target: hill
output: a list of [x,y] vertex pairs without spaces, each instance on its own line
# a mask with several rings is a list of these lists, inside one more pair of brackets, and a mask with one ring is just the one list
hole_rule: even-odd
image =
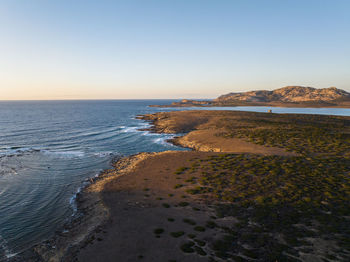
[[193,107],[232,106],[266,106],[289,107],[331,107],[350,108],[350,93],[334,87],[319,89],[311,87],[295,86],[288,86],[270,91],[262,90],[230,93],[220,96],[213,100],[192,100],[184,99],[178,102],[174,102],[169,105],[150,105],[153,107]]
[[310,87],[296,86],[289,86],[271,91],[264,90],[254,91],[235,93],[231,93],[221,96],[213,101],[220,102],[234,101],[257,102],[319,102],[331,102],[339,100],[350,100],[350,93],[340,89],[334,87],[319,89],[314,88]]

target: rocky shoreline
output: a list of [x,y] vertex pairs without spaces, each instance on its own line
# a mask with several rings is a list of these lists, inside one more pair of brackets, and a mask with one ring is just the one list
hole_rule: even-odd
[[113,168],[102,171],[97,177],[89,179],[89,184],[83,188],[81,192],[77,193],[76,199],[77,211],[73,218],[59,231],[55,232],[54,237],[32,247],[27,250],[8,259],[9,262],[44,262],[72,261],[74,254],[80,246],[84,246],[91,237],[95,231],[99,231],[101,227],[107,220],[109,216],[108,208],[104,204],[102,200],[101,193],[106,183],[118,177],[126,174],[132,170],[139,162],[147,158],[151,153],[141,153],[133,155],[115,160],[112,165]]
[[[236,138],[228,138],[224,136],[226,132],[225,128],[219,128],[215,126],[215,122],[220,121],[220,114],[225,111],[218,111],[214,112],[214,115],[208,111],[197,111],[184,111],[172,112],[163,112],[138,116],[137,118],[149,122],[151,127],[143,130],[158,133],[182,134],[167,141],[177,146],[191,149],[195,151],[206,152],[219,152],[242,153],[252,153],[266,155],[276,155],[293,156],[295,153],[285,151],[284,149],[270,146],[268,147],[252,143]],[[233,114],[239,115],[246,114],[248,117],[256,115],[256,113],[248,112],[233,112]],[[265,113],[260,113],[257,115],[262,115]]]

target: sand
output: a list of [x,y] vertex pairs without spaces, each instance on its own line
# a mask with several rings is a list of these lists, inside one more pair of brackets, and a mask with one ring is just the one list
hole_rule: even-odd
[[[191,218],[199,225],[203,225],[214,214],[203,200],[188,196],[182,199],[186,187],[175,189],[175,185],[180,182],[174,173],[179,166],[188,165],[190,159],[210,155],[210,153],[194,152],[164,152],[155,154],[149,154],[147,158],[138,164],[128,175],[119,177],[106,184],[102,196],[105,205],[109,207],[110,218],[101,228],[100,233],[95,233],[94,237],[75,249],[70,258],[64,261],[167,261],[171,260],[182,261],[207,261],[207,257],[184,253],[178,248],[189,239],[186,235],[190,233],[199,235],[192,226],[183,222],[183,218]],[[201,234],[201,239],[211,238],[216,234],[211,229]],[[168,233],[182,231],[187,234],[178,238],[173,237]],[[154,232],[155,228],[161,228],[165,231],[157,238]],[[189,203],[187,207],[175,206],[184,201]],[[164,207],[163,204],[170,204],[169,208]],[[176,221],[169,222],[168,218],[172,218]],[[202,209],[196,212],[193,207]]]

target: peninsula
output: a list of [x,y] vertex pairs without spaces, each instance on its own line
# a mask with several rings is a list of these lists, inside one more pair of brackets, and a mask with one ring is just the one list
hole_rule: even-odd
[[213,100],[191,100],[185,99],[179,102],[174,102],[169,105],[151,105],[154,107],[210,107],[217,106],[221,107],[234,106],[266,106],[289,107],[337,107],[350,108],[350,93],[334,87],[319,89],[310,87],[296,86],[289,86],[271,91],[264,90],[244,92],[232,93],[222,95]]

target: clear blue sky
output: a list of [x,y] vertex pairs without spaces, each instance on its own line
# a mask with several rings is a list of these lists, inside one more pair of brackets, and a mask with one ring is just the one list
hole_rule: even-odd
[[273,89],[289,85],[302,85],[322,88],[332,86],[350,91],[350,0],[233,0],[229,1],[211,0],[161,0],[157,1],[139,0],[112,1],[34,0],[1,0],[0,5],[0,99],[42,99],[165,98],[210,98],[232,91],[245,91],[253,89]]

